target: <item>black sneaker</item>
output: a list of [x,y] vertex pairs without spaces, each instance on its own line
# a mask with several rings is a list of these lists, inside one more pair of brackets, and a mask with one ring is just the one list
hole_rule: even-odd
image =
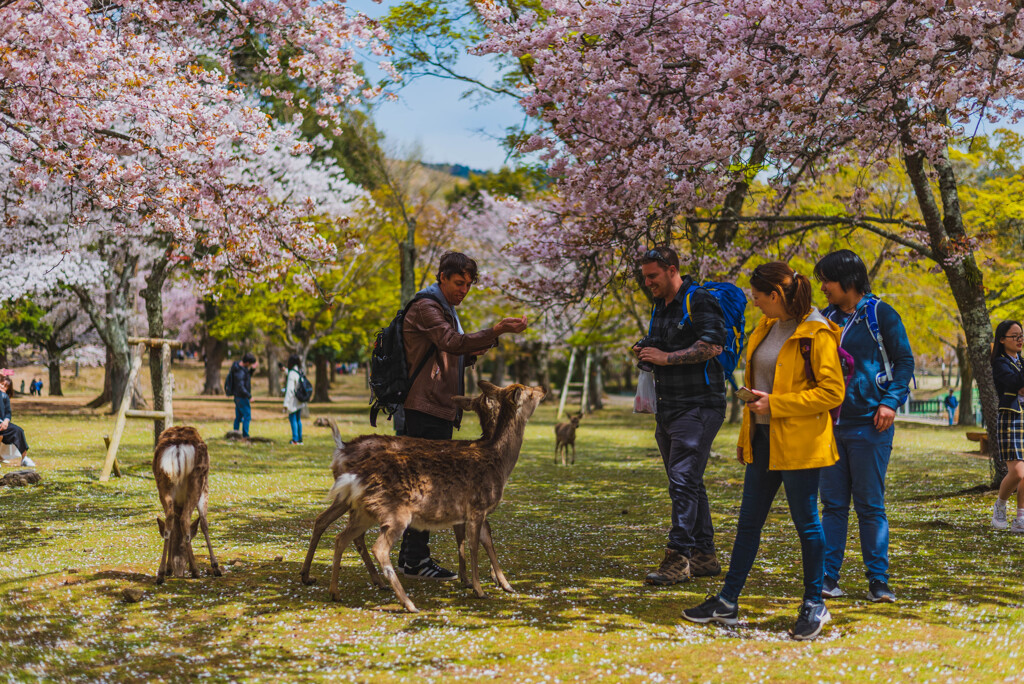
[[704,603],[696,607],[683,610],[682,617],[689,621],[702,624],[714,622],[731,626],[738,624],[738,604],[729,604],[723,599],[718,596],[709,595]]
[[843,590],[838,585],[838,581],[826,575],[823,580],[823,588],[821,594],[823,598],[837,598],[843,596],[844,594]]
[[446,581],[455,579],[457,575],[453,572],[438,565],[431,557],[413,568],[406,565],[399,565],[399,571],[406,576],[425,579]]
[[824,602],[813,603],[805,600],[800,609],[796,623],[790,632],[790,636],[795,640],[813,640],[820,634],[824,624],[830,621],[831,616]]
[[870,580],[869,587],[868,598],[873,602],[894,603],[897,597],[888,585],[886,581],[880,580]]

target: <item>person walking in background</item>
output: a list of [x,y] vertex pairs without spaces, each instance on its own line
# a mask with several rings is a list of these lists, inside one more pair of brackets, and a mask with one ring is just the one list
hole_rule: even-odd
[[302,444],[302,433],[301,412],[306,407],[306,403],[298,400],[296,394],[302,378],[301,359],[297,354],[293,354],[288,358],[284,400],[284,404],[290,423],[292,436],[290,444]]
[[22,379],[20,385],[20,394],[24,395],[25,393],[25,383],[24,379]]
[[[724,315],[718,300],[704,288],[696,288],[689,300],[689,311],[685,310],[688,289],[695,283],[690,276],[680,276],[678,255],[670,246],[651,248],[640,260],[644,282],[654,300],[649,337],[633,348],[641,363],[653,365],[657,395],[656,428],[655,436],[669,481],[669,494],[672,505],[671,526],[663,559],[659,567],[646,575],[644,583],[661,586],[687,581],[693,576],[716,576],[722,571],[716,555],[710,508],[703,478],[713,441],[724,421],[726,403],[724,371],[717,358],[727,341]],[[688,323],[682,324],[684,313],[688,313]]]
[[[403,405],[404,423],[395,426],[397,434],[433,440],[451,440],[454,429],[460,427],[462,414],[452,397],[464,394],[464,369],[495,344],[501,334],[522,332],[527,326],[526,318],[505,318],[492,327],[470,334],[464,333],[456,308],[461,305],[478,275],[478,267],[473,259],[462,253],[448,251],[440,259],[436,282],[420,291],[408,306],[403,325],[403,344],[409,368],[413,374],[411,385]],[[407,576],[436,580],[452,580],[457,574],[437,564],[430,555],[429,531],[408,527],[403,535],[398,559],[400,572]]]
[[954,389],[950,388],[943,402],[947,412],[948,418],[948,425],[953,426],[954,424],[956,409],[958,405],[958,400],[954,394]]
[[12,412],[10,400],[10,396],[13,392],[13,381],[8,375],[0,376],[0,440],[4,444],[12,444],[20,451],[22,458],[20,465],[24,467],[35,467],[35,463],[28,457],[29,447],[23,429],[12,422]]
[[717,622],[734,626],[738,620],[738,600],[758,552],[761,534],[779,487],[784,486],[789,509],[801,543],[804,595],[791,636],[798,641],[816,638],[831,617],[821,595],[825,542],[818,511],[818,491],[821,469],[838,461],[830,410],[843,403],[844,381],[838,353],[839,329],[811,306],[812,292],[810,281],[782,262],[771,262],[755,268],[750,280],[753,303],[764,315],[748,340],[745,385],[757,399],[748,396],[736,456],[745,467],[744,486],[730,566],[721,592],[681,614],[687,620],[699,623]]
[[240,427],[244,438],[249,438],[249,430],[251,419],[251,378],[257,367],[257,358],[250,352],[246,352],[240,361],[235,361],[232,365],[225,383],[225,393],[234,397],[235,411],[233,430],[238,431]]
[[853,376],[846,390],[835,433],[839,456],[838,464],[821,471],[822,522],[826,540],[824,596],[831,599],[844,595],[838,584],[846,547],[851,497],[858,521],[861,549],[868,586],[868,598],[874,602],[893,602],[897,598],[889,585],[889,527],[885,505],[885,479],[892,448],[896,409],[906,401],[914,371],[914,359],[906,331],[898,313],[871,293],[867,270],[862,260],[853,251],[843,249],[826,255],[815,266],[814,273],[829,304],[822,314],[842,328],[840,346],[854,358]]
[[33,377],[30,383],[30,396],[34,396],[36,393],[36,379],[37,378]]
[[1017,516],[1009,526],[1012,533],[1024,533],[1024,488],[1020,484],[1024,476],[1024,396],[1024,370],[1022,366],[1021,351],[1024,346],[1024,329],[1018,321],[1004,319],[996,328],[991,360],[993,378],[999,400],[999,411],[997,429],[997,456],[1007,465],[1007,472],[1000,485],[992,516],[992,525],[997,529],[1008,528],[1006,505],[1012,493],[1016,491]]

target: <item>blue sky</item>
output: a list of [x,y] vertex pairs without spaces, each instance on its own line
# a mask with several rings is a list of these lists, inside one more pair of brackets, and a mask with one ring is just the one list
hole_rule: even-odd
[[[467,86],[457,81],[428,77],[423,77],[405,85],[398,93],[399,101],[381,102],[375,106],[374,119],[377,126],[386,136],[386,146],[391,152],[400,152],[414,146],[419,146],[424,161],[436,163],[458,163],[482,170],[496,170],[502,166],[506,153],[497,139],[503,136],[507,127],[521,124],[524,116],[516,101],[506,97],[478,107],[473,99],[460,99]],[[487,59],[466,54],[459,66],[462,71],[487,82],[493,78],[495,71]],[[373,17],[383,16],[388,5],[398,4],[393,0],[378,4],[368,0],[350,0],[349,7]],[[367,60],[366,65],[371,78],[379,78],[380,72]]]

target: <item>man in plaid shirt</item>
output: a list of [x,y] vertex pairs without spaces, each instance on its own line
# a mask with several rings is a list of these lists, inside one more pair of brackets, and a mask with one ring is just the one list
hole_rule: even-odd
[[640,361],[654,366],[657,395],[656,438],[669,480],[669,492],[672,503],[672,525],[664,558],[659,568],[646,575],[645,583],[655,585],[669,585],[688,580],[693,576],[714,576],[721,572],[714,545],[714,533],[703,477],[713,441],[724,421],[726,401],[724,372],[717,358],[726,343],[726,329],[723,313],[717,299],[704,289],[696,289],[688,299],[688,321],[682,323],[687,308],[686,293],[694,283],[692,277],[679,275],[679,257],[671,247],[656,247],[643,255],[641,265],[645,285],[653,296],[655,304],[648,338],[634,349]]

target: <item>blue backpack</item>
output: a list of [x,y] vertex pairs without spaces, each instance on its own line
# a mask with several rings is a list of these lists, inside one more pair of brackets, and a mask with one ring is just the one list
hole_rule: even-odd
[[[718,300],[722,310],[726,329],[726,343],[721,353],[717,358],[723,369],[726,378],[735,391],[737,386],[733,375],[739,361],[745,342],[745,309],[748,301],[742,290],[734,284],[725,282],[707,282],[699,285],[693,285],[687,290],[684,300],[684,311],[680,326],[687,324],[690,318],[690,297],[699,288],[703,288]],[[706,363],[705,368],[705,380],[709,382]]]

